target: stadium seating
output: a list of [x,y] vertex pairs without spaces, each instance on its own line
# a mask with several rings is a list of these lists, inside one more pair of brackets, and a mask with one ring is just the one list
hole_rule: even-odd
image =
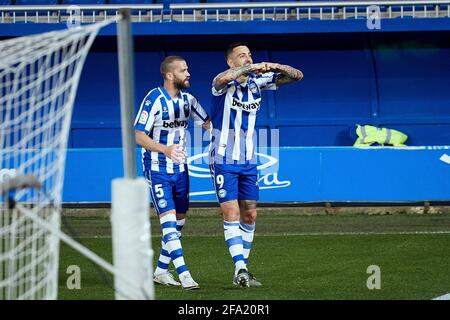
[[285,1],[279,1],[263,0],[250,0],[245,2],[251,2],[255,3],[260,2],[262,3],[267,2],[275,3],[273,2],[287,2]]
[[59,1],[57,0],[15,0],[15,4],[18,5],[51,5],[58,4]]
[[[155,2],[152,0],[105,0],[107,1],[106,3],[110,5],[130,4],[145,4],[145,5],[149,4],[153,4]],[[146,10],[131,10],[131,14],[137,16],[137,15],[141,15],[144,16],[148,14],[148,11]],[[115,14],[115,11],[111,11],[112,14]],[[108,10],[107,12],[108,16],[110,13]]]
[[233,3],[246,2],[250,2],[250,0],[235,0],[231,1],[215,0],[207,0],[204,2],[209,3],[224,3],[228,2]]
[[107,4],[143,4],[152,4],[153,2],[153,0],[107,0]]
[[79,5],[88,4],[104,4],[106,3],[105,0],[62,0],[62,4],[68,4],[72,5],[81,4]]
[[[45,13],[41,12],[40,13],[35,10],[27,10],[25,11],[21,10],[19,11],[14,11],[13,14],[16,20],[16,23],[19,23],[31,21],[37,21],[36,15],[39,15],[41,18],[41,20],[45,20],[49,16],[57,16],[57,11],[46,11]],[[11,3],[18,6],[43,5],[54,5],[59,4],[59,0],[11,0]],[[10,8],[14,8],[13,6]],[[25,20],[25,16],[27,17]]]
[[[154,3],[164,4],[164,8],[163,13],[165,15],[170,15],[171,13],[170,8],[169,10],[170,4],[185,3],[199,3],[202,1],[198,0],[155,0]],[[184,13],[187,14],[192,14],[193,12],[193,10],[184,10]],[[171,21],[170,19],[168,20],[164,20],[167,21]]]
[[197,0],[155,0],[154,4],[155,3],[162,3],[168,6],[172,3],[199,3],[203,1]]

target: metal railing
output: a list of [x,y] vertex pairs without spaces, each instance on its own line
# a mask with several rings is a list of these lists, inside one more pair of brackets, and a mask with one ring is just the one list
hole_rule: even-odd
[[[294,2],[208,3],[194,3],[172,4],[166,9],[163,4],[105,5],[79,5],[79,18],[82,23],[96,22],[117,15],[121,8],[131,8],[132,22],[172,22],[235,21],[273,20],[277,21],[298,20],[328,20],[365,19],[374,14],[374,9],[379,10],[379,18],[383,19],[402,18],[450,18],[450,0],[423,0],[409,1],[344,1]],[[0,23],[28,22],[37,23],[51,23],[64,22],[73,18],[74,6],[64,5],[31,5],[27,6],[20,5],[0,6]]]
[[83,23],[89,23],[96,22],[110,18],[119,16],[120,9],[127,8],[131,9],[133,22],[159,22],[163,20],[163,4],[129,4],[125,5],[33,5],[20,5],[0,6],[0,23],[14,23],[18,22],[31,23],[53,23],[66,22],[70,19],[78,19]]
[[200,21],[195,17],[201,17],[203,21],[215,21],[278,20],[310,20],[314,19],[325,20],[350,19],[367,18],[373,14],[374,5],[379,9],[380,18],[423,18],[450,17],[450,1],[438,0],[425,0],[407,1],[343,1],[291,2],[273,2],[229,3],[184,4],[171,4],[170,7],[174,21]]

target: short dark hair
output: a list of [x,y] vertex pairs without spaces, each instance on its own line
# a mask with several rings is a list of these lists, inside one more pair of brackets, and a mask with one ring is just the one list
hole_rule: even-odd
[[234,49],[235,48],[240,46],[244,46],[248,47],[247,43],[245,42],[234,42],[229,45],[225,53],[225,59],[228,60],[228,58],[231,53]]
[[170,68],[170,66],[173,62],[178,61],[185,61],[185,59],[180,56],[168,56],[161,62],[160,67],[160,71],[164,79],[167,73],[171,71]]

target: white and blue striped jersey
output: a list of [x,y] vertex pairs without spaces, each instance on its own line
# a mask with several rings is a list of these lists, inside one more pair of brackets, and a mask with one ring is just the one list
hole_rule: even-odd
[[[150,91],[143,100],[135,121],[135,129],[145,132],[154,141],[167,146],[178,144],[186,149],[186,130],[188,126],[188,121],[191,115],[196,125],[201,125],[209,119],[208,115],[204,110],[196,98],[188,92],[181,90],[177,98],[172,99],[166,90],[161,86]],[[186,171],[186,164],[177,164],[163,154],[142,148],[142,153],[143,171],[147,170],[156,171],[164,173],[177,173]]]
[[247,164],[255,161],[254,155],[255,151],[256,125],[256,117],[261,105],[261,90],[276,90],[277,88],[275,81],[278,73],[269,72],[261,75],[256,75],[250,74],[246,82],[241,84],[235,80],[230,82],[222,90],[218,91],[214,88],[214,81],[212,88],[212,101],[211,112],[212,130],[210,148],[210,162],[229,164]]

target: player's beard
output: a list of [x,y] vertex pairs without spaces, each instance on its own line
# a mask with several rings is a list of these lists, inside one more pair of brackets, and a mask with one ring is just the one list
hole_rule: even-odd
[[175,89],[176,87],[179,90],[188,89],[190,86],[189,79],[180,80],[176,79],[178,80],[174,82]]

